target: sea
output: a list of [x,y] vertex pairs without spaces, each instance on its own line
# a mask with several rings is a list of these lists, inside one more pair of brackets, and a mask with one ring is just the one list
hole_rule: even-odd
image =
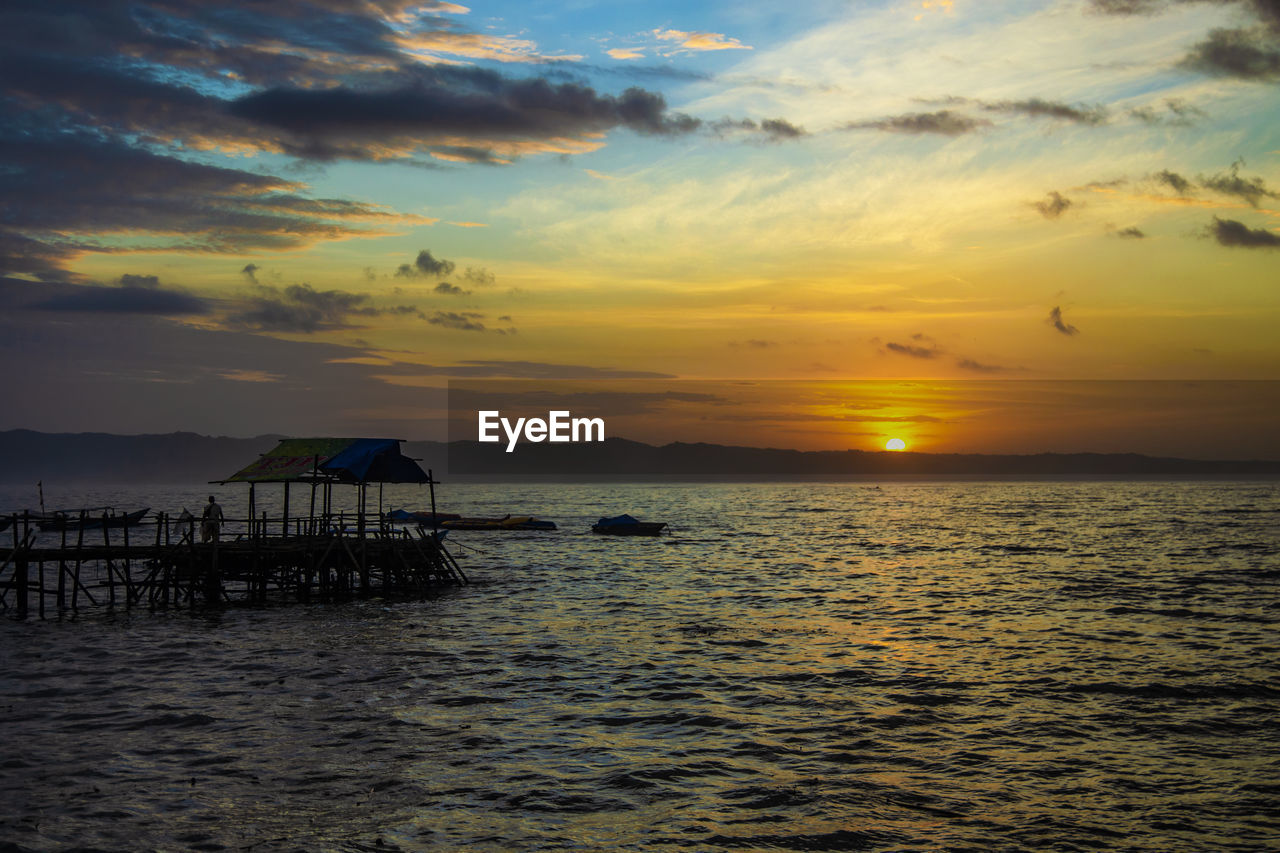
[[[471,582],[424,600],[193,610],[82,611],[76,618],[0,616],[0,851],[1260,851],[1280,848],[1280,482],[1272,481],[863,482],[439,485],[439,509],[475,515],[533,515],[557,522],[556,532],[452,532],[448,538]],[[47,506],[198,511],[210,486],[46,487]],[[592,521],[624,512],[671,526],[658,538],[592,536]],[[382,508],[428,508],[422,487],[386,487]],[[0,488],[0,508],[34,507],[34,487]],[[230,517],[246,512],[242,490],[218,486],[215,492]]]

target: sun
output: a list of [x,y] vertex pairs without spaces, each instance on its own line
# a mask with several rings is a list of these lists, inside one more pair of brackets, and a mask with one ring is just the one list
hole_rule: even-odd
[[891,451],[902,451],[906,449],[906,444],[901,438],[890,438],[885,445],[885,449]]

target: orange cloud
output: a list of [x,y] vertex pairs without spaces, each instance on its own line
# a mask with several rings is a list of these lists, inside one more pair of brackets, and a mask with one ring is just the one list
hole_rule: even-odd
[[715,33],[682,31],[670,29],[656,29],[651,32],[660,40],[678,42],[679,46],[687,49],[703,51],[733,49],[754,49],[741,43],[738,39]]

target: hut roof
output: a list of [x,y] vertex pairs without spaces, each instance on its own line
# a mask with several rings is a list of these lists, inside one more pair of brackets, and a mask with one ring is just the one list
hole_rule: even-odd
[[430,478],[414,460],[401,454],[400,440],[359,438],[294,438],[281,440],[278,446],[226,479],[216,482],[285,482],[317,479],[346,483],[427,483]]

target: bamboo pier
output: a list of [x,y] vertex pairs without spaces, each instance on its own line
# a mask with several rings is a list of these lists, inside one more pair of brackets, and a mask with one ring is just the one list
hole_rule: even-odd
[[63,529],[57,542],[49,543],[50,534],[37,534],[36,519],[30,512],[3,517],[12,533],[0,548],[0,611],[17,616],[76,613],[87,607],[153,608],[335,601],[372,596],[395,598],[423,597],[448,586],[467,584],[466,574],[445,547],[438,532],[422,526],[396,527],[379,518],[342,514],[331,517],[228,519],[227,525],[243,525],[247,532],[230,539],[197,542],[198,522],[174,519],[162,513],[133,526]]
[[[435,480],[411,459],[400,454],[398,439],[281,439],[280,445],[219,484],[246,483],[249,489],[247,519],[218,518],[217,535],[205,537],[202,522],[185,512],[177,518],[161,512],[140,520],[103,511],[100,517],[87,510],[76,515],[23,512],[0,517],[0,611],[25,618],[31,613],[76,613],[86,607],[185,607],[341,600],[369,596],[399,598],[427,596],[443,587],[468,583],[465,573],[443,545],[443,534],[432,525],[399,526],[368,510],[367,488],[370,484],[411,483],[429,486],[432,513],[435,517]],[[257,511],[256,486],[282,484],[281,514],[273,518]],[[290,484],[310,488],[309,512],[302,517],[290,515]],[[356,512],[334,512],[333,489],[342,485],[356,488]],[[221,538],[222,530],[237,530],[235,537]]]

